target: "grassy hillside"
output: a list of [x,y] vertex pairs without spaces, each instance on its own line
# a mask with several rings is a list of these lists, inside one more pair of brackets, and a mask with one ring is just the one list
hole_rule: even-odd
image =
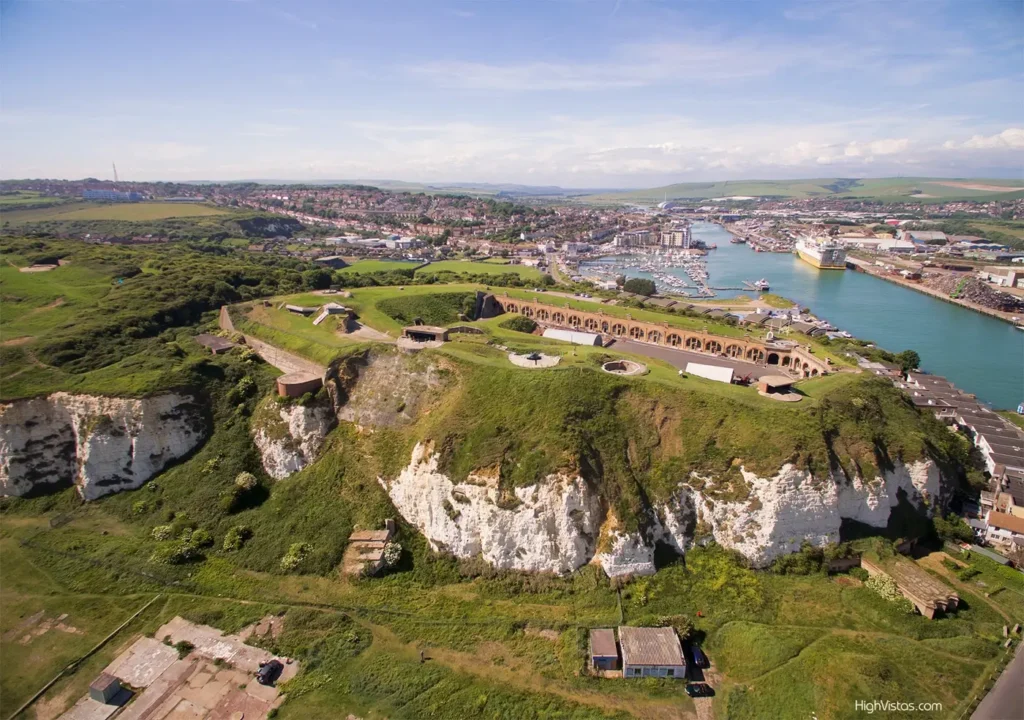
[[982,199],[1003,200],[1024,198],[1024,182],[1001,179],[960,179],[904,178],[864,179],[826,178],[783,181],[758,180],[676,184],[643,190],[585,196],[581,199],[587,202],[656,203],[666,200],[697,200],[744,196],[779,198],[845,197],[897,201],[919,201],[923,202],[964,199]]
[[[1024,580],[970,557],[979,574],[970,582],[948,579],[968,602],[953,616],[932,621],[907,614],[846,576],[757,573],[717,546],[693,549],[682,559],[666,554],[656,575],[614,584],[593,565],[564,577],[496,571],[474,558],[460,560],[430,549],[424,537],[398,518],[402,558],[394,571],[375,579],[344,577],[338,567],[353,529],[375,528],[396,513],[378,478],[392,478],[407,464],[415,442],[428,441],[441,453],[442,469],[458,479],[482,467],[497,469],[501,494],[559,469],[579,471],[627,524],[638,524],[642,508],[663,498],[694,470],[720,478],[719,499],[741,499],[748,491],[736,468],[773,472],[785,461],[823,473],[829,466],[866,472],[927,453],[956,473],[964,463],[965,444],[880,378],[844,373],[800,382],[801,403],[776,403],[748,389],[680,375],[653,359],[645,376],[624,379],[599,370],[611,350],[566,345],[500,327],[505,317],[473,322],[483,333],[460,335],[442,348],[406,355],[385,344],[352,339],[255,300],[273,294],[302,305],[323,304],[325,297],[303,289],[313,267],[216,247],[204,251],[177,244],[151,248],[93,246],[58,240],[5,239],[0,277],[3,392],[7,398],[58,389],[135,394],[182,384],[200,393],[212,419],[212,434],[198,450],[140,488],[83,505],[72,489],[36,499],[0,499],[0,652],[9,671],[0,675],[0,711],[4,716],[158,593],[160,598],[123,633],[57,683],[38,705],[54,717],[77,698],[125,642],[178,615],[232,632],[268,613],[284,614],[285,630],[270,647],[303,663],[278,717],[595,718],[676,718],[695,712],[681,682],[604,680],[585,674],[587,630],[684,614],[716,664],[714,714],[721,718],[854,718],[854,698],[892,697],[943,702],[945,717],[960,717],[974,694],[1002,665],[1001,625],[1022,619]],[[360,401],[409,418],[379,425],[342,422],[329,436],[317,462],[278,483],[264,473],[250,433],[257,407],[271,403],[275,370],[240,351],[212,357],[189,339],[198,329],[211,327],[221,302],[233,302],[243,322],[287,346],[349,370],[375,357],[388,361]],[[394,333],[410,313],[450,315],[481,286],[454,284],[356,288],[346,300],[369,326]],[[396,410],[395,386],[428,364],[437,367],[440,384]],[[553,370],[516,369],[496,345],[563,355]],[[18,624],[40,611],[82,631],[66,637],[54,630],[24,642]],[[193,558],[174,555],[184,536],[200,529],[212,539]],[[18,268],[59,256],[66,264],[47,273],[21,273]],[[295,542],[310,546],[297,568],[285,570],[281,562]],[[254,473],[258,484],[239,497],[233,488],[239,472]],[[684,325],[693,318],[632,309]]]
[[82,202],[65,204],[46,208],[26,210],[14,210],[3,213],[3,221],[15,224],[50,221],[103,220],[138,222],[160,220],[172,218],[222,215],[229,214],[228,210],[211,205],[194,203],[171,203],[151,202],[129,203],[90,203]]

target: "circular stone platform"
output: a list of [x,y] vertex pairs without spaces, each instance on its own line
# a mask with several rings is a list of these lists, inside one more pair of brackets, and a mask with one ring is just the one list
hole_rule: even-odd
[[606,372],[613,374],[632,376],[643,374],[647,372],[647,366],[630,360],[615,360],[603,364],[602,369]]
[[513,353],[509,353],[508,357],[511,362],[517,366],[531,369],[536,368],[548,368],[556,366],[560,361],[560,356],[551,356],[538,353],[531,353],[523,355]]

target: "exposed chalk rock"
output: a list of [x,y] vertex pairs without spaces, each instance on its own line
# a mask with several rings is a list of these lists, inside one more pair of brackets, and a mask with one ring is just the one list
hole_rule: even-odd
[[[787,464],[774,477],[763,478],[742,469],[750,494],[743,501],[721,501],[714,497],[714,478],[706,478],[702,492],[681,482],[675,494],[640,520],[641,530],[625,532],[606,515],[599,498],[582,479],[553,474],[538,485],[515,489],[515,507],[501,507],[495,478],[471,474],[465,483],[455,484],[438,469],[438,457],[427,445],[417,444],[410,463],[394,481],[379,480],[404,518],[422,531],[433,547],[464,558],[479,555],[497,567],[522,570],[568,572],[594,560],[611,576],[654,573],[654,543],[662,541],[684,554],[701,528],[720,544],[738,551],[760,568],[781,555],[797,551],[805,541],[819,546],[838,541],[843,518],[884,528],[901,490],[916,507],[930,514],[942,499],[943,484],[938,468],[930,459],[901,464],[872,481],[832,474],[820,479]],[[607,521],[599,554],[595,539]]]
[[297,404],[280,407],[274,398],[267,398],[255,414],[252,429],[254,442],[260,452],[262,465],[269,476],[277,480],[281,480],[302,469],[315,460],[327,434],[335,427],[337,421],[331,402],[326,399],[307,406]]
[[422,531],[434,549],[446,551],[463,558],[480,555],[489,563],[499,568],[564,573],[586,564],[594,556],[596,540],[603,515],[599,498],[580,477],[550,475],[540,484],[515,489],[514,507],[499,507],[499,495],[494,478],[472,475],[463,483],[455,484],[438,470],[438,457],[427,445],[416,444],[411,463],[392,481],[379,480],[403,517]]
[[113,492],[137,488],[173,461],[191,452],[205,436],[206,429],[201,410],[194,398],[172,393],[137,399],[104,397],[60,392],[48,396],[0,404],[0,494],[20,496],[43,493],[74,484],[84,499],[92,500]]
[[[832,474],[821,481],[787,463],[773,478],[762,478],[743,470],[744,479],[750,487],[749,497],[739,502],[726,502],[714,499],[706,487],[703,493],[683,487],[668,505],[692,502],[697,509],[699,519],[709,525],[714,539],[721,545],[738,551],[759,567],[766,566],[779,556],[798,551],[804,542],[819,546],[840,541],[839,530],[843,519],[851,519],[875,527],[885,527],[892,509],[898,504],[898,494],[901,489],[911,503],[930,514],[941,499],[942,483],[938,468],[931,460],[924,460],[905,464],[897,462],[894,469],[871,481],[858,478],[848,481],[845,476]],[[681,549],[693,536],[666,526],[670,542]]]

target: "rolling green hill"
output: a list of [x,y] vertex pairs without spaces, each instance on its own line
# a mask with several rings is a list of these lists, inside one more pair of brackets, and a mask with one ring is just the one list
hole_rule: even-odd
[[846,178],[823,178],[790,180],[752,180],[675,184],[643,190],[585,196],[580,200],[593,203],[655,203],[667,200],[699,200],[730,197],[756,197],[794,199],[809,198],[851,198],[896,201],[914,201],[927,202],[980,199],[1002,200],[1024,198],[1024,182],[1001,179],[901,178],[860,179]]

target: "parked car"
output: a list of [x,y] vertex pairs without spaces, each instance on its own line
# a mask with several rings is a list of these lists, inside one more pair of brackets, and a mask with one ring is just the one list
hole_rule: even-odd
[[264,685],[272,685],[280,675],[283,669],[283,664],[275,658],[265,663],[261,663],[259,669],[256,674],[256,678],[259,684]]
[[713,697],[715,694],[714,689],[706,683],[691,683],[686,686],[686,693],[691,697]]
[[691,646],[691,654],[695,665],[700,668],[709,668],[711,663],[698,644],[694,643]]

